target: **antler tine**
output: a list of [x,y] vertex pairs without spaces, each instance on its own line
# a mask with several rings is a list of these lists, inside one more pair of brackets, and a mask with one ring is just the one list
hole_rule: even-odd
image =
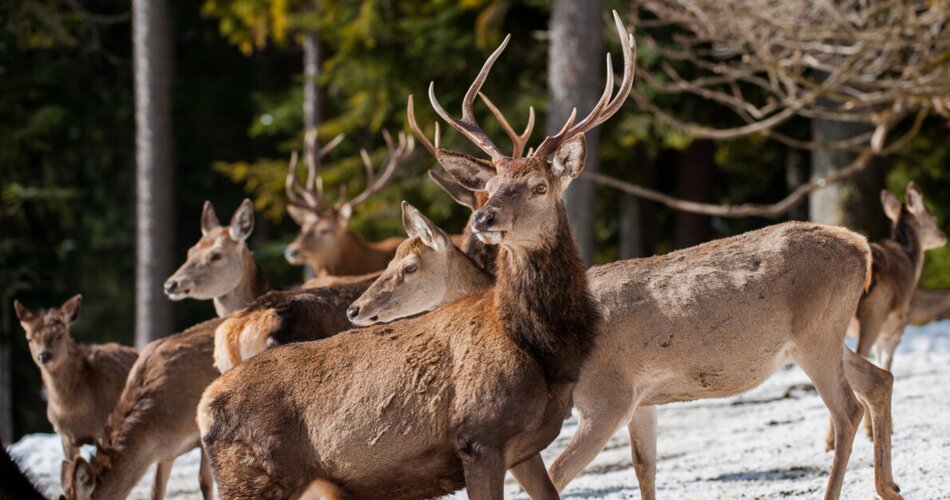
[[434,82],[430,83],[429,90],[429,97],[431,105],[440,117],[470,140],[491,157],[493,162],[506,157],[479,126],[474,118],[473,109],[474,100],[481,87],[484,83],[492,66],[508,44],[510,37],[510,33],[502,43],[489,57],[464,96],[462,106],[462,119],[457,119],[447,113],[435,97]]
[[336,136],[319,150],[318,155],[320,159],[324,158],[328,155],[330,151],[340,144],[344,140],[345,134],[341,133]]
[[484,102],[491,112],[496,118],[510,138],[513,144],[513,151],[511,157],[513,159],[521,158],[525,145],[533,130],[535,119],[534,111],[533,107],[529,107],[529,116],[527,125],[524,132],[520,135],[515,132],[502,113],[484,93],[480,92],[477,94]]
[[[400,132],[398,138],[398,146],[394,144],[391,136],[388,131],[384,131],[384,136],[389,152],[389,160],[381,175],[377,178],[371,177],[368,178],[366,187],[362,192],[347,203],[351,206],[355,206],[363,202],[384,187],[392,177],[397,167],[404,162],[413,153],[415,142],[411,136],[407,138],[406,133]],[[372,162],[367,152],[364,156],[361,152],[366,169],[369,172],[373,171]]]
[[614,22],[621,41],[624,60],[624,74],[618,91],[612,100],[610,98],[613,86],[613,73],[612,62],[609,52],[607,56],[607,77],[604,92],[588,116],[572,127],[565,128],[555,136],[548,136],[535,151],[535,155],[546,157],[552,153],[565,140],[586,132],[601,124],[618,111],[630,93],[634,77],[637,51],[635,41],[632,35],[627,33],[618,13],[613,11]]
[[298,154],[295,150],[291,156],[289,164],[288,173],[285,183],[285,190],[288,197],[288,202],[293,205],[314,210],[319,209],[319,197],[315,197],[312,193],[304,189],[297,180],[296,170],[298,159]]
[[407,120],[413,133],[430,153],[435,156],[439,141],[439,129],[438,122],[435,123],[435,144],[433,145],[419,127],[416,121],[415,117],[413,96],[409,95],[407,103]]

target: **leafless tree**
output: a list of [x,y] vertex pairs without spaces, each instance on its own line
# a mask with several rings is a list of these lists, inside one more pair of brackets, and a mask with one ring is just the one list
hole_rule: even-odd
[[[678,209],[723,217],[781,217],[811,192],[864,170],[872,159],[892,153],[911,140],[931,112],[950,118],[950,30],[946,29],[950,1],[896,0],[634,0],[630,22],[637,27],[637,40],[645,50],[657,53],[659,61],[653,68],[643,63],[637,70],[640,81],[632,95],[639,107],[658,119],[701,139],[727,140],[759,133],[793,147],[817,150],[853,152],[852,162],[799,186],[784,199],[774,204],[729,206],[687,202],[597,174],[590,175],[594,180]],[[645,90],[659,94],[690,94],[719,104],[740,119],[742,124],[730,127],[680,120],[646,96]],[[838,139],[804,141],[783,134],[781,126],[796,117],[868,125],[868,131]],[[676,70],[685,66],[690,69],[688,77]],[[670,37],[662,40],[653,35],[662,31]]]

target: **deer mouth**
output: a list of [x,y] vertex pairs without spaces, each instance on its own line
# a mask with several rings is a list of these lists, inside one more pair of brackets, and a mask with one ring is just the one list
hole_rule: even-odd
[[178,289],[174,291],[166,291],[166,296],[170,299],[174,301],[186,299],[192,290],[189,288],[184,289]]
[[475,232],[476,237],[482,242],[488,244],[500,244],[504,238],[508,231],[500,230],[484,230]]

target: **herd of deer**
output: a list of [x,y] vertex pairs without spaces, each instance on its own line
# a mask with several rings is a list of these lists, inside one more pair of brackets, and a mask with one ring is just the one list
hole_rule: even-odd
[[[658,404],[727,396],[750,390],[791,361],[800,365],[832,415],[827,447],[835,449],[825,497],[838,499],[856,431],[866,408],[877,492],[884,499],[902,498],[891,474],[891,360],[908,318],[925,251],[947,241],[913,182],[903,203],[888,191],[881,194],[886,215],[893,221],[893,239],[874,244],[844,228],[792,221],[660,256],[621,261],[586,269],[580,260],[560,195],[585,167],[585,134],[620,110],[633,83],[636,51],[633,38],[614,14],[625,62],[617,95],[609,58],[604,94],[584,120],[572,114],[560,131],[525,153],[535,116],[520,136],[480,89],[508,39],[490,56],[464,97],[461,119],[446,113],[429,86],[430,103],[439,116],[489,156],[489,161],[441,148],[419,131],[409,97],[408,116],[413,133],[453,178],[429,174],[454,200],[474,210],[462,236],[449,235],[404,201],[401,210],[408,239],[366,243],[347,228],[352,209],[382,187],[414,150],[414,138],[400,134],[396,143],[386,135],[390,158],[379,177],[366,153],[367,189],[357,197],[327,205],[317,165],[340,138],[317,150],[308,134],[306,184],[297,182],[295,155],[287,179],[288,211],[302,230],[285,254],[292,263],[312,265],[319,276],[299,289],[272,292],[245,243],[254,226],[252,205],[246,200],[223,227],[207,202],[201,216],[201,239],[189,250],[186,262],[164,285],[170,299],[212,299],[219,317],[148,345],[141,353],[116,345],[79,345],[70,338],[69,328],[78,318],[80,295],[51,311],[36,313],[14,303],[49,396],[48,417],[64,442],[63,485],[66,499],[124,499],[152,463],[157,465],[151,497],[162,499],[173,459],[201,445],[200,487],[205,499],[212,498],[215,479],[222,498],[428,498],[465,488],[472,499],[502,498],[504,474],[509,471],[532,498],[553,498],[596,457],[622,424],[629,428],[634,468],[643,499],[654,498]],[[472,111],[480,96],[514,143],[511,155],[502,152],[477,124]],[[548,471],[539,454],[558,434],[572,407],[578,410],[580,424],[568,446]],[[97,451],[89,462],[78,454],[82,443],[96,443]],[[844,345],[849,326],[859,339],[857,354]],[[883,369],[866,360],[873,349]]]

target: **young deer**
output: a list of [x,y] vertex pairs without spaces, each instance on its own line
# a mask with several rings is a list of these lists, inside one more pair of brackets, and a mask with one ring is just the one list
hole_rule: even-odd
[[343,190],[336,204],[328,206],[324,198],[322,178],[317,175],[320,160],[343,139],[340,135],[317,152],[314,142],[316,138],[314,132],[306,135],[305,152],[308,168],[308,175],[305,188],[298,183],[296,171],[297,155],[292,156],[285,187],[289,202],[287,208],[289,214],[301,228],[300,234],[286,249],[285,256],[290,263],[296,265],[310,264],[317,275],[359,275],[381,270],[391,258],[402,238],[391,238],[378,242],[366,242],[347,228],[353,209],[382,188],[392,177],[397,167],[409,159],[414,149],[414,140],[400,133],[397,146],[388,133],[384,131],[384,137],[389,153],[389,160],[381,175],[377,178],[370,157],[364,149],[360,151],[367,175],[367,186],[361,194],[347,201]]
[[233,215],[229,225],[222,227],[209,200],[204,203],[201,218],[201,239],[188,250],[187,261],[164,283],[164,291],[169,298],[176,301],[191,298],[204,300],[212,299],[218,316],[222,317],[242,307],[268,290],[269,286],[263,271],[256,264],[245,242],[253,231],[254,221],[253,204],[246,198]]
[[103,427],[116,405],[128,374],[138,355],[135,349],[114,343],[97,345],[76,343],[70,335],[70,326],[77,322],[82,296],[77,294],[58,308],[39,313],[31,312],[18,301],[14,301],[15,311],[25,331],[32,357],[39,368],[48,399],[47,416],[55,431],[60,435],[65,459],[70,460],[79,455],[79,446],[93,442],[102,435]]
[[[905,202],[901,203],[897,196],[886,190],[881,191],[881,200],[885,213],[892,222],[892,238],[871,244],[873,259],[871,284],[869,290],[861,299],[849,333],[858,337],[857,353],[868,358],[873,347],[878,364],[886,370],[890,371],[894,353],[899,344],[905,328],[910,319],[916,287],[923,267],[925,251],[943,246],[947,240],[946,234],[939,228],[936,217],[925,208],[923,194],[912,180],[906,187]],[[872,420],[866,408],[865,428],[867,435],[873,438]],[[829,431],[825,447],[830,450],[835,444]]]
[[873,257],[872,280],[870,288],[859,304],[856,316],[859,327],[857,353],[868,358],[873,347],[879,365],[889,371],[894,354],[910,316],[912,302],[918,281],[923,268],[925,251],[945,246],[948,237],[939,227],[935,216],[925,207],[923,193],[912,180],[906,187],[905,202],[901,203],[897,196],[886,190],[882,190],[881,198],[885,213],[893,223],[892,238],[871,244]]
[[413,207],[404,201],[402,205],[403,221],[408,237],[399,247],[394,258],[382,274],[347,310],[347,316],[354,325],[366,326],[380,322],[388,322],[431,310],[460,299],[476,291],[486,290],[492,286],[492,278],[467,255],[452,244],[448,235]]
[[[195,410],[202,392],[219,373],[212,367],[213,331],[222,319],[215,319],[198,324],[180,333],[148,343],[133,367],[115,409],[109,418],[105,434],[97,443],[97,452],[89,462],[78,456],[71,462],[64,464],[63,479],[67,500],[113,499],[126,498],[150,465],[156,463],[156,469],[151,498],[155,500],[163,498],[171,466],[175,458],[199,445],[199,434],[195,419]],[[205,500],[213,499],[213,481],[206,458],[203,454],[199,476],[200,489]]]
[[299,495],[313,480],[338,489],[339,494],[357,498],[427,498],[465,487],[471,499],[502,498],[505,469],[510,469],[534,498],[557,498],[538,453],[556,437],[570,407],[570,392],[597,337],[599,316],[588,292],[585,273],[561,199],[562,192],[583,168],[586,148],[583,134],[617,112],[630,91],[634,68],[632,40],[614,14],[624,50],[624,75],[617,98],[609,99],[614,82],[608,65],[607,92],[589,116],[574,126],[574,115],[557,135],[549,136],[529,157],[514,159],[501,152],[475,122],[472,112],[473,99],[508,39],[492,54],[464,97],[462,120],[451,117],[439,104],[430,85],[430,101],[440,116],[491,156],[491,162],[438,148],[438,160],[464,186],[490,195],[472,219],[477,237],[500,246],[495,288],[475,294],[419,317],[342,334],[325,340],[283,346],[261,353],[224,374],[204,393],[197,414],[202,437],[223,496],[236,499]]

